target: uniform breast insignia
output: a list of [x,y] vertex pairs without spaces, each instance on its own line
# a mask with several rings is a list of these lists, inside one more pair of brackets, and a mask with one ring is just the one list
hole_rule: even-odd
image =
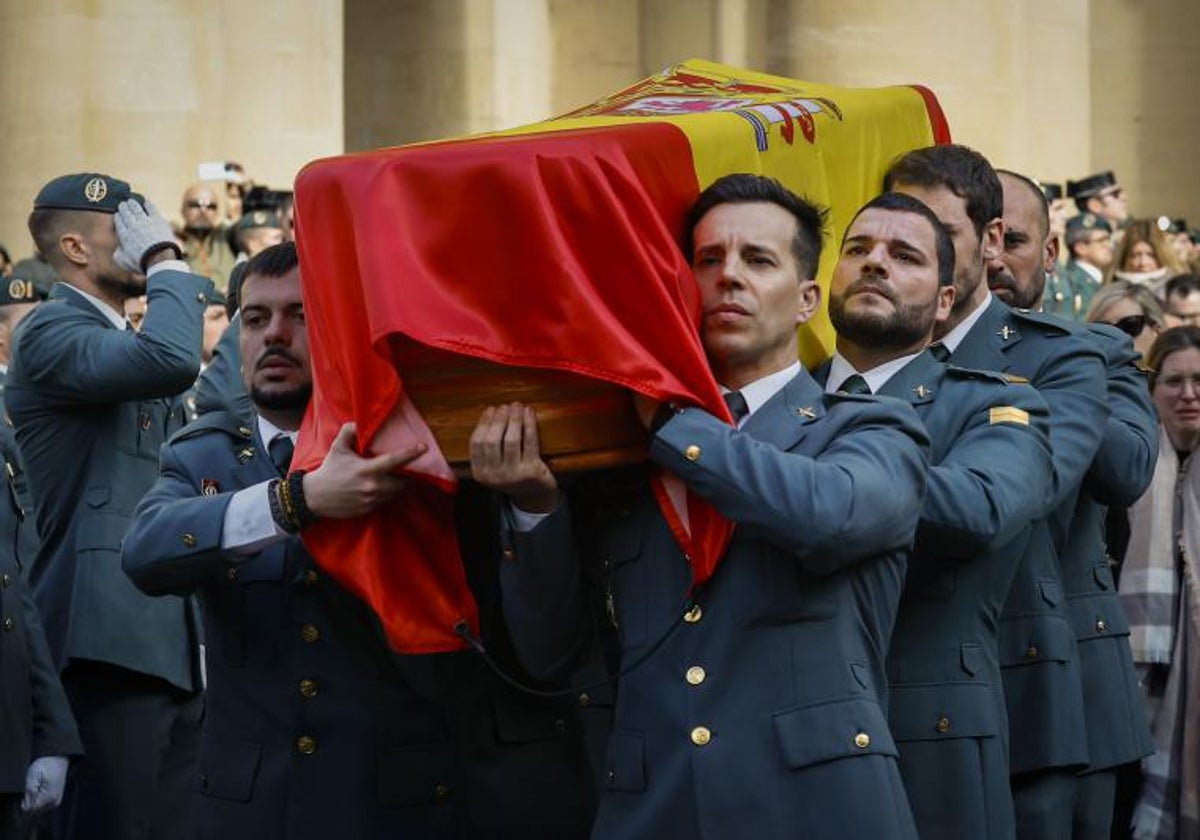
[[238,429],[238,434],[245,438],[251,438],[252,432],[250,428],[246,426],[240,426]]
[[929,388],[922,384],[919,384],[911,389],[918,398],[923,400],[929,398],[933,393],[932,389]]
[[244,464],[254,457],[255,452],[253,446],[245,446],[238,452],[237,456],[238,462]]
[[816,413],[812,407],[800,407],[795,409],[795,413],[800,417],[807,420],[812,420],[816,418]]
[[1014,329],[1007,325],[1004,325],[995,333],[1003,339],[1001,340],[1007,341],[1018,334],[1017,330]]
[[215,479],[209,478],[203,478],[201,481],[201,493],[206,496],[214,496],[219,494],[220,490],[219,482]]
[[989,413],[989,424],[994,425],[1000,423],[1009,423],[1029,426],[1029,414],[1022,409],[1012,406],[998,406],[990,408]]

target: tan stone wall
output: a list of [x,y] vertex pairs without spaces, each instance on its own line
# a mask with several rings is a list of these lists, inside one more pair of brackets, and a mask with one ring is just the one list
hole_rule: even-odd
[[253,177],[274,187],[288,187],[298,168],[312,158],[342,151],[342,12],[340,0],[179,0],[153,3],[137,0],[1,0],[0,5],[0,240],[18,257],[32,250],[24,224],[35,192],[50,178],[72,171],[96,170],[129,180],[170,215],[176,215],[182,190],[194,179],[199,161],[239,160]]
[[1192,226],[1200,228],[1200,102],[1193,92],[1200,75],[1200,5],[1191,0],[1092,0],[1093,24],[1090,43],[1093,60],[1090,127],[1093,140],[1093,161],[1095,170],[1113,169],[1128,192],[1130,211],[1136,215],[1166,214],[1186,216]]

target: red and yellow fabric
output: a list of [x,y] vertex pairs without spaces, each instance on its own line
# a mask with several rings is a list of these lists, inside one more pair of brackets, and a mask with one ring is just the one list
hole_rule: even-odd
[[[888,162],[908,150],[950,140],[934,95],[920,87],[849,89],[806,83],[692,59],[563,117],[506,132],[325,159],[307,165],[295,183],[298,239],[314,369],[314,399],[301,434],[295,465],[314,469],[343,422],[356,421],[361,449],[381,452],[414,440],[429,443],[429,452],[413,465],[404,501],[359,521],[319,523],[304,534],[307,545],[323,568],[375,609],[395,650],[414,653],[459,649],[455,622],[477,620],[455,540],[452,494],[457,484],[426,423],[404,393],[404,373],[392,363],[395,337],[504,364],[567,371],[621,385],[656,399],[697,404],[728,418],[697,335],[699,297],[679,246],[684,212],[700,190],[725,173],[754,172],[769,175],[830,210],[826,241],[834,244],[854,211],[877,192]],[[732,529],[699,499],[689,498],[680,517],[660,494],[700,583],[712,574]],[[832,330],[825,317],[801,330],[802,356],[814,363],[832,347]],[[819,279],[826,288],[834,259],[823,259]]]

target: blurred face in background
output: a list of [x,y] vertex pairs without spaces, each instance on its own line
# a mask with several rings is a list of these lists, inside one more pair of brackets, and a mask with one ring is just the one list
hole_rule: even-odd
[[1136,301],[1126,297],[1117,300],[1095,316],[1096,321],[1116,327],[1133,338],[1135,349],[1145,357],[1160,331],[1158,327],[1150,321]]
[[1193,451],[1200,436],[1200,351],[1191,346],[1171,353],[1160,360],[1152,395],[1161,422],[1168,436],[1178,451]]
[[1143,273],[1156,271],[1162,267],[1152,245],[1144,241],[1133,244],[1126,255],[1125,262],[1122,267],[1123,271],[1135,273]]
[[188,188],[184,194],[181,209],[185,230],[197,233],[206,233],[216,227],[219,217],[219,205],[216,194],[208,185],[199,184]]

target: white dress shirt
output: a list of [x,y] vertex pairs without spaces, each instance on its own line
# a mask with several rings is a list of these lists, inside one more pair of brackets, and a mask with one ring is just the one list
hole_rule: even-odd
[[951,353],[955,351],[968,332],[982,316],[992,300],[992,295],[989,293],[978,307],[974,310],[961,322],[937,342],[945,346]]
[[858,375],[862,376],[873,394],[877,393],[891,377],[920,353],[915,353],[895,358],[868,371],[857,371],[839,352],[835,352],[831,363],[829,375],[825,387],[825,393],[835,393],[851,376]]

